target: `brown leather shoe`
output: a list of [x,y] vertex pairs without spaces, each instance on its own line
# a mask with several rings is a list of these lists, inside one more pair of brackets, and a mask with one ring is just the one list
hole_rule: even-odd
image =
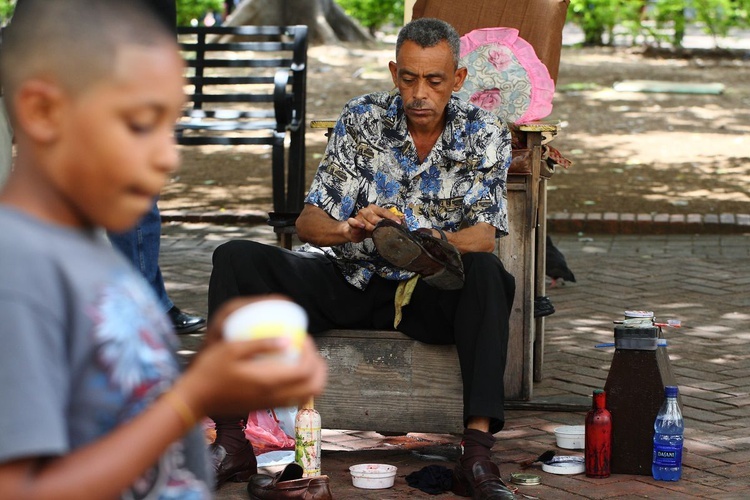
[[410,231],[403,225],[388,219],[382,219],[376,226],[372,234],[374,244],[380,255],[387,261],[395,266],[419,274],[426,283],[437,288],[447,290],[459,289],[463,287],[464,279],[463,265],[458,250],[451,244],[444,240],[432,237],[429,229],[424,228],[414,231]]
[[326,475],[303,478],[303,469],[299,464],[292,462],[285,467],[282,471],[273,476],[262,474],[256,474],[250,478],[247,489],[250,500],[283,500],[288,499],[311,500],[333,500],[329,484],[329,479]]
[[252,475],[257,474],[257,461],[251,444],[249,442],[242,448],[236,452],[229,454],[223,446],[214,443],[209,446],[209,452],[215,473],[216,477],[216,490],[227,481],[238,482],[247,482]]
[[496,500],[515,499],[516,497],[514,493],[501,479],[499,470],[496,464],[489,460],[484,460],[474,463],[470,470],[459,463],[454,469],[453,474],[453,486],[452,491],[457,495],[467,497],[471,497],[475,500]]

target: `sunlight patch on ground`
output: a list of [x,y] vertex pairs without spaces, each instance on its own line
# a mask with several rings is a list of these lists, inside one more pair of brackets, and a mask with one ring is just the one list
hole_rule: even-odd
[[570,133],[570,139],[594,146],[598,149],[606,150],[611,160],[622,159],[629,162],[647,163],[678,163],[720,158],[750,158],[750,141],[738,145],[735,140],[735,136],[728,134],[709,133],[661,132],[658,137],[650,134],[630,134],[626,136],[619,134],[606,134],[598,135],[594,138],[583,133]]

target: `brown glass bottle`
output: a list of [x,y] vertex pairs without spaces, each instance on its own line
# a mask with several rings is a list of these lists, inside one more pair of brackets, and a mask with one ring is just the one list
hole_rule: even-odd
[[588,411],[585,421],[585,471],[587,477],[598,478],[605,478],[610,476],[610,465],[612,445],[612,422],[610,413],[606,408],[606,393],[602,390],[594,390],[593,395],[592,409]]

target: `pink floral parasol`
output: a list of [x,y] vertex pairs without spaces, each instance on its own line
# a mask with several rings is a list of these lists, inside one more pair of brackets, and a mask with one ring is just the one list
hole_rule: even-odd
[[541,119],[549,115],[552,109],[552,101],[554,94],[554,84],[545,65],[540,61],[531,45],[526,41],[518,36],[518,30],[511,28],[486,28],[472,31],[461,37],[461,59],[459,65],[467,68],[468,76],[457,96],[493,113],[508,122],[523,123]]

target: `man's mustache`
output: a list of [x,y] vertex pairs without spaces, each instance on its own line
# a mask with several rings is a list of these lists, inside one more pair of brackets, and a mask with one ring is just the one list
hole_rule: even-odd
[[421,100],[415,100],[410,102],[405,105],[406,109],[413,110],[418,110],[427,108],[427,101],[423,100],[419,99]]

